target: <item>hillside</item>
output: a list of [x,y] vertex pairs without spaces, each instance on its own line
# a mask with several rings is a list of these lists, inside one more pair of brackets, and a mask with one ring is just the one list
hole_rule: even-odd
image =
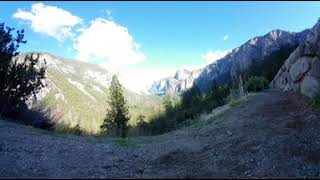
[[120,143],[128,146],[118,145],[119,141],[109,138],[78,137],[70,135],[59,136],[53,133],[0,120],[1,135],[0,148],[0,178],[7,178],[320,178],[319,165],[320,161],[319,142],[319,135],[320,115],[318,111],[313,111],[307,107],[305,98],[292,93],[287,93],[271,90],[258,93],[248,102],[238,106],[204,126],[185,128],[158,136],[133,138],[126,143]]
[[[40,59],[42,63],[45,58],[47,69],[45,83],[48,85],[40,91],[36,96],[33,96],[29,103],[32,108],[48,109],[49,108],[53,111],[52,113],[62,116],[58,123],[57,130],[64,130],[64,128],[74,127],[78,124],[86,133],[93,134],[99,133],[100,128],[99,128],[105,115],[107,106],[106,101],[108,97],[108,90],[111,80],[112,74],[97,65],[80,62],[59,57],[46,53],[40,53]],[[161,101],[160,97],[149,95],[143,95],[137,94],[125,88],[125,96],[127,99],[129,104],[131,119],[130,124],[134,124],[138,115],[143,114],[147,117],[160,110]],[[22,58],[27,54],[21,54],[18,59]]]

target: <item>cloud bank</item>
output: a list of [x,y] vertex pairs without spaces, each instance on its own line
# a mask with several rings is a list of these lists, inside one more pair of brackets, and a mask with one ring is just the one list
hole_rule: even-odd
[[97,18],[91,22],[89,27],[81,30],[81,34],[77,38],[74,47],[78,52],[76,58],[82,61],[88,62],[92,59],[97,59],[101,62],[107,65],[118,66],[129,64],[135,64],[141,62],[145,60],[145,55],[140,51],[140,47],[141,47],[138,43],[134,42],[133,37],[129,33],[127,28],[116,23],[114,21],[101,18]]
[[48,6],[41,3],[32,4],[31,11],[26,11],[18,8],[17,12],[12,17],[23,20],[30,24],[32,31],[47,35],[61,41],[65,40],[65,39],[74,37],[74,33],[72,33],[72,28],[76,25],[80,23],[82,19],[78,17],[63,9],[53,6]]

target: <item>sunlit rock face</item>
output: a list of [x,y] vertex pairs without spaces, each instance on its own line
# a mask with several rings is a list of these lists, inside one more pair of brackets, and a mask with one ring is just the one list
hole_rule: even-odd
[[297,48],[289,57],[285,62],[271,83],[271,87],[281,89],[285,91],[291,91],[298,92],[309,97],[313,97],[319,86],[320,82],[320,18],[308,34],[306,40],[301,43]]
[[[41,88],[39,92],[32,95],[29,99],[27,103],[30,109],[36,102],[42,101],[50,92],[53,93],[55,99],[63,102],[67,103],[64,93],[57,83],[61,82],[65,79],[70,78],[77,82],[81,86],[75,86],[85,95],[91,98],[93,97],[82,88],[86,85],[97,86],[94,84],[98,84],[102,88],[108,88],[110,84],[112,75],[106,70],[96,65],[84,63],[77,61],[55,56],[51,54],[43,52],[33,52],[33,58],[37,58],[39,55],[39,62],[36,66],[45,66],[46,70],[45,79],[42,80],[46,87]],[[23,62],[25,57],[26,56],[32,54],[30,53],[18,55],[13,59],[14,61]],[[62,82],[64,83],[71,83],[69,82]]]
[[306,30],[299,33],[296,33],[279,30],[274,30],[263,36],[255,37],[249,40],[245,43],[239,47],[234,49],[228,54],[224,57],[217,61],[204,67],[199,76],[199,77],[194,80],[194,84],[199,88],[201,92],[205,92],[209,90],[212,86],[214,82],[221,84],[225,84],[230,80],[234,79],[239,73],[244,72],[250,68],[255,62],[255,60],[264,61],[264,57],[265,57],[277,51],[282,47],[295,47],[305,40],[309,30]]
[[159,81],[155,81],[149,89],[150,94],[163,95],[173,95],[171,96],[177,95],[186,90],[192,87],[194,81],[199,75],[202,69],[195,70],[191,71],[186,69],[180,69],[182,70],[177,70],[174,76],[161,79]]

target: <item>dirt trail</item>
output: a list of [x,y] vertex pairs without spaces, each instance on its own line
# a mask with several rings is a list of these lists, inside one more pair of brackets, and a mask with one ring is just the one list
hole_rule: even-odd
[[275,178],[320,178],[320,114],[307,108],[303,98],[294,94],[269,90],[259,93],[247,103],[236,107],[211,123],[205,126],[197,128],[186,128],[154,137],[137,138],[144,142],[127,147],[123,147],[109,141],[95,138],[68,136],[62,136],[0,120],[0,178],[7,178],[137,178],[260,178],[264,177]]

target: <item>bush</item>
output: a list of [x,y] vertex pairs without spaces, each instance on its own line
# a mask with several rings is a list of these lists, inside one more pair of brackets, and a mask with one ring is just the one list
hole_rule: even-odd
[[221,106],[225,104],[227,96],[230,94],[230,90],[228,86],[220,86],[214,85],[211,90],[205,96],[203,105],[205,106],[203,107],[206,112],[211,112],[212,110],[213,109],[219,106]]
[[199,105],[201,102],[202,98],[199,90],[196,86],[192,86],[191,88],[182,93],[181,98],[181,108],[186,109],[192,107],[196,106],[194,105]]
[[138,132],[139,130],[138,134],[148,134],[148,124],[145,120],[145,116],[143,114],[139,114],[137,118],[137,122]]
[[245,86],[245,89],[249,92],[255,92],[268,88],[269,84],[268,80],[264,77],[260,76],[253,76],[251,77],[247,80],[247,81],[244,86]]

